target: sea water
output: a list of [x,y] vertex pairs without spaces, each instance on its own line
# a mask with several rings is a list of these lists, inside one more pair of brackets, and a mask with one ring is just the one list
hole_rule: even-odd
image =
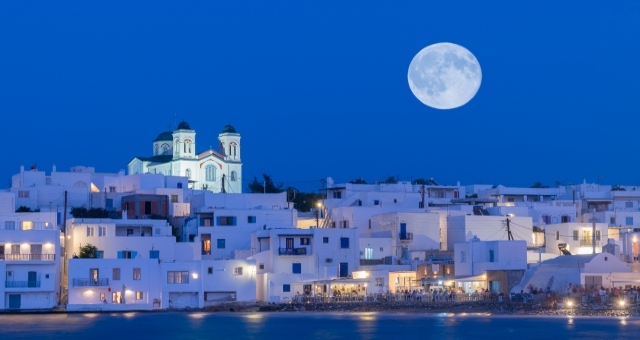
[[590,317],[501,316],[478,314],[390,314],[368,313],[346,314],[312,313],[218,313],[196,312],[159,312],[147,313],[133,312],[131,313],[7,314],[0,315],[0,339],[118,339],[313,339],[519,339],[630,339],[638,336],[640,329],[640,318]]

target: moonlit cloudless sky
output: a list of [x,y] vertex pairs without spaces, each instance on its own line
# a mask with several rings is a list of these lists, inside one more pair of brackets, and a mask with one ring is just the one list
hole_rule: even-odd
[[[0,114],[2,118],[4,155],[0,172],[0,183],[8,187],[11,175],[34,164],[49,173],[53,164],[62,172],[76,165],[94,166],[98,172],[118,172],[135,156],[151,156],[151,143],[158,134],[185,119],[196,132],[197,152],[217,146],[217,136],[228,122],[242,135],[243,187],[256,176],[269,173],[277,183],[317,190],[320,178],[330,176],[340,182],[362,177],[370,182],[394,175],[403,180],[432,177],[441,184],[480,183],[527,186],[539,181],[552,186],[558,181],[571,183],[587,181],[635,185],[640,183],[639,95],[640,91],[640,2],[477,1],[73,1],[1,1],[0,6]],[[443,111],[426,107],[412,95],[407,82],[407,69],[415,53],[436,42],[452,42],[468,48],[482,64],[483,82],[475,98],[461,108]]]

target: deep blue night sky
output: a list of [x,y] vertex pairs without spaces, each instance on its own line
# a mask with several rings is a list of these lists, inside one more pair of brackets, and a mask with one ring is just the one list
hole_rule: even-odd
[[[7,187],[11,175],[35,163],[48,172],[55,163],[62,172],[75,165],[95,166],[100,173],[124,169],[133,156],[151,155],[151,141],[170,124],[186,119],[196,131],[198,152],[217,144],[216,136],[228,122],[242,134],[243,180],[246,185],[256,174],[269,173],[275,181],[309,190],[318,188],[320,178],[330,176],[341,182],[363,176],[368,182],[399,174],[401,181],[430,176],[443,184],[489,183],[527,187],[539,180],[545,184],[588,181],[635,185],[640,183],[638,142],[640,75],[640,2],[581,2],[579,6],[555,1],[537,2],[378,1],[250,1],[166,2],[160,1],[84,2],[4,1],[0,3],[0,112],[3,123],[4,158],[0,170],[0,183]],[[412,94],[407,83],[407,68],[416,52],[436,42],[452,42],[466,47],[480,60],[484,80],[475,98],[461,108],[441,112],[423,105]]]

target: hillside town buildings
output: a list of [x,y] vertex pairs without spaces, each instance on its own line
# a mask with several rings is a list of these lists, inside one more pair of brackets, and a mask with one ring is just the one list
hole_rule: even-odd
[[47,310],[63,307],[70,311],[115,311],[200,308],[228,301],[281,303],[313,298],[317,301],[370,301],[384,296],[454,290],[460,294],[506,294],[544,287],[561,292],[569,283],[585,286],[619,286],[640,282],[637,269],[640,258],[640,187],[598,185],[586,183],[548,188],[540,187],[524,188],[482,184],[462,185],[441,185],[434,181],[362,184],[335,182],[331,177],[325,179],[321,197],[310,212],[298,212],[285,194],[243,193],[240,134],[228,124],[217,137],[217,148],[196,152],[196,132],[183,120],[174,131],[163,132],[151,143],[150,157],[135,156],[123,171],[102,174],[92,167],[78,166],[60,172],[54,164],[49,173],[35,167],[21,169],[11,179],[11,187],[0,192],[0,265],[6,281],[0,288],[0,310]]

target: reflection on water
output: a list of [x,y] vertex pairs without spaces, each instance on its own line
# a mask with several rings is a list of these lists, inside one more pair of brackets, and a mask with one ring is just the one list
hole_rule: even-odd
[[250,313],[162,312],[155,313],[130,312],[124,313],[32,314],[1,315],[0,320],[0,339],[21,338],[32,339],[89,337],[93,340],[121,338],[132,339],[163,338],[192,339],[211,338],[234,339],[276,339],[285,338],[314,339],[389,339],[413,337],[428,330],[428,337],[453,339],[478,338],[528,337],[534,335],[538,338],[631,338],[640,325],[640,319],[632,318],[546,317],[524,316],[515,317],[478,315],[470,313],[461,315],[443,314],[434,315],[414,314],[386,314],[372,313],[350,314],[279,313]]

